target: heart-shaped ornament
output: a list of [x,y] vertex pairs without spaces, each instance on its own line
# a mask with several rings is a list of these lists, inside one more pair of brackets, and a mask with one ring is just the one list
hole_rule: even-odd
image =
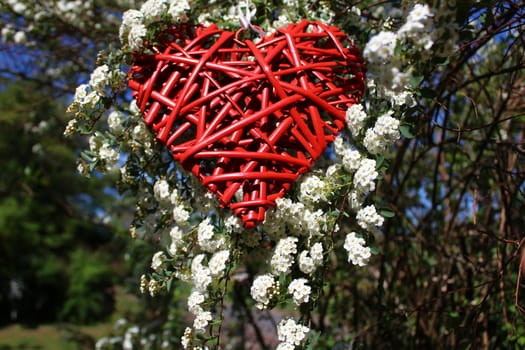
[[264,220],[266,208],[275,205],[276,199],[283,197],[300,175],[308,171],[345,124],[345,113],[350,106],[358,102],[364,91],[365,67],[361,53],[340,29],[317,22],[304,20],[297,24],[292,24],[255,43],[249,40],[240,40],[237,33],[218,29],[215,25],[209,27],[184,25],[171,28],[157,36],[156,44],[150,47],[152,54],[136,56],[131,70],[129,84],[146,123],[156,133],[158,140],[167,146],[174,158],[197,177],[207,189],[217,194],[221,206],[228,207],[243,220],[245,227],[252,228]]

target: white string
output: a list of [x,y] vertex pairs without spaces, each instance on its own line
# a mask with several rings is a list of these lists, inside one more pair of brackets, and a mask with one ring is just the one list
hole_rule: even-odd
[[[255,25],[251,24],[251,18],[255,16],[257,10],[255,6],[255,8],[251,9],[252,5],[250,0],[244,0],[244,6],[240,2],[237,7],[240,22],[243,30],[251,29],[258,33],[261,37],[265,37],[266,33],[259,27]],[[243,13],[243,7],[244,7],[245,13]]]
[[[251,5],[251,1],[249,0],[244,0],[244,4],[239,3],[237,7],[239,18],[239,20],[243,29],[246,30],[254,27],[251,23],[251,18],[255,15],[256,11],[256,8],[252,9],[250,9]],[[245,13],[243,13],[243,5],[245,6],[244,7]]]

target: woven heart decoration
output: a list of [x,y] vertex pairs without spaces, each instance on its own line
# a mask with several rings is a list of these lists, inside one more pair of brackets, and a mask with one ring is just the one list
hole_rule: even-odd
[[264,220],[266,210],[275,204],[276,199],[283,197],[300,175],[308,171],[345,124],[345,113],[350,106],[358,102],[364,91],[365,67],[361,53],[340,29],[317,22],[304,20],[297,24],[292,24],[255,43],[249,40],[240,40],[237,33],[218,29],[214,24],[208,27],[183,25],[171,28],[161,33],[150,48],[152,53],[135,57],[130,73],[129,85],[147,124],[182,166],[193,173],[206,188],[217,195],[222,207],[228,207],[242,219],[245,227],[252,228]]

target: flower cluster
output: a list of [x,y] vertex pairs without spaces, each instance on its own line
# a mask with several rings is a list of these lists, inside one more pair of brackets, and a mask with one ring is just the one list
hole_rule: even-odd
[[[303,175],[286,197],[277,199],[275,207],[267,211],[265,221],[255,229],[242,228],[239,218],[221,209],[215,197],[206,191],[196,179],[176,164],[166,165],[167,151],[159,146],[144,123],[135,103],[122,102],[129,98],[124,92],[126,73],[120,70],[136,54],[145,50],[145,42],[154,39],[159,30],[170,24],[204,22],[220,17],[219,21],[229,22],[237,17],[236,11],[213,2],[205,14],[191,15],[195,10],[187,0],[148,0],[137,10],[130,10],[124,13],[119,33],[122,47],[118,53],[105,55],[91,75],[88,82],[79,86],[69,110],[75,115],[65,133],[81,132],[91,134],[90,147],[80,162],[82,174],[93,170],[111,171],[120,165],[120,186],[136,194],[136,215],[130,231],[133,238],[143,238],[154,235],[163,246],[151,258],[152,273],[141,277],[140,290],[153,296],[167,290],[175,279],[190,284],[187,309],[194,316],[192,327],[187,327],[180,344],[186,349],[205,344],[213,334],[214,321],[220,321],[220,300],[226,294],[227,282],[236,268],[244,264],[254,266],[250,293],[256,308],[267,309],[286,303],[302,310],[305,303],[311,305],[319,296],[325,269],[335,259],[360,267],[365,266],[371,259],[372,249],[367,246],[370,236],[379,230],[384,220],[374,204],[373,195],[391,147],[400,137],[402,111],[414,104],[410,74],[396,48],[403,42],[411,42],[416,49],[423,50],[433,45],[434,14],[427,5],[415,5],[398,31],[387,25],[370,38],[364,50],[371,80],[366,102],[352,105],[346,112],[347,129],[342,131],[311,172]],[[278,324],[279,349],[293,349],[306,341],[309,328],[290,319],[284,319]],[[276,18],[267,19],[265,30],[271,31],[288,21],[302,18],[304,10],[298,1],[285,1]],[[325,8],[314,12],[314,17],[329,21],[335,16]],[[352,8],[353,16],[359,16],[359,8]]]
[[[372,78],[369,83],[369,88],[380,96],[390,100],[393,105],[398,108],[404,105],[412,105],[414,101],[410,81],[411,73],[410,68],[406,68],[406,64],[396,52],[396,48],[401,48],[408,44],[420,54],[424,54],[433,46],[435,38],[434,30],[435,28],[433,19],[434,15],[430,7],[425,4],[415,4],[408,14],[403,25],[397,31],[389,30],[382,30],[371,38],[367,44],[363,53],[369,64],[368,68]],[[381,151],[384,147],[379,140],[380,135],[369,133],[367,147],[372,153]]]
[[267,308],[273,298],[279,294],[279,283],[271,274],[259,275],[253,282],[250,291],[252,297],[256,302],[256,308],[263,309]]
[[280,350],[291,349],[295,349],[295,345],[300,345],[310,330],[309,328],[303,325],[298,324],[292,319],[282,319],[277,327],[278,338],[281,342],[276,349]]
[[160,21],[165,17],[169,21],[184,23],[188,21],[187,12],[191,7],[189,0],[147,0],[139,10],[128,10],[123,14],[122,23],[120,27],[119,35],[123,48],[135,52],[144,50],[144,41],[148,32],[147,26]]
[[348,261],[355,265],[364,266],[368,263],[368,261],[371,256],[371,252],[370,248],[365,246],[365,241],[363,238],[357,237],[355,232],[351,232],[346,236],[344,244],[344,248],[348,253]]

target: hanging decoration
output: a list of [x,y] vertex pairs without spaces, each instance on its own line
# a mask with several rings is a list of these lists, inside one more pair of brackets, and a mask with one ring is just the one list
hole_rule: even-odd
[[179,25],[163,31],[149,46],[150,53],[137,55],[131,68],[129,85],[147,124],[180,164],[195,175],[207,189],[217,195],[222,207],[228,207],[241,218],[246,228],[252,228],[264,220],[266,210],[288,191],[300,175],[308,171],[345,124],[345,113],[350,106],[359,102],[364,90],[365,66],[360,52],[339,28],[312,21],[304,20],[297,24],[292,24],[258,40],[241,40],[242,31],[234,32],[218,29],[216,25],[204,26]]

